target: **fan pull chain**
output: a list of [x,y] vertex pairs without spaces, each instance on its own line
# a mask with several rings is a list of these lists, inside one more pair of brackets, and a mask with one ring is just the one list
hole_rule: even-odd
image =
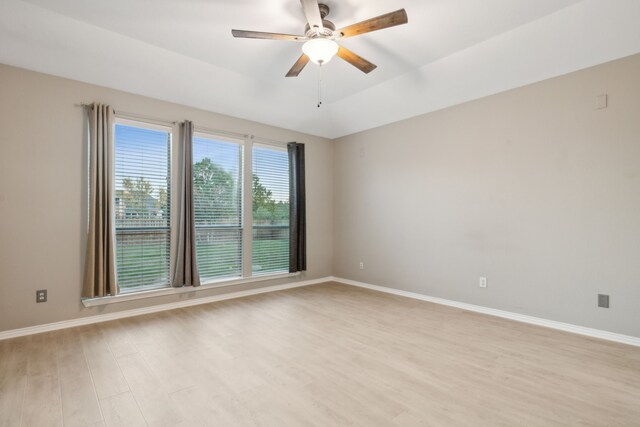
[[318,83],[318,101],[317,108],[321,108],[320,107],[322,103],[321,92],[322,72],[322,63],[319,64]]

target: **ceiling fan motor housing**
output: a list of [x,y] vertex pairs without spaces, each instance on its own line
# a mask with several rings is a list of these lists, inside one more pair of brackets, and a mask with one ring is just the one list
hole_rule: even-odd
[[325,4],[320,3],[318,6],[319,8],[320,14],[322,21],[323,29],[319,32],[315,29],[311,29],[308,23],[305,26],[305,34],[307,38],[311,38],[324,37],[322,38],[331,37],[334,35],[335,27],[334,23],[325,19],[328,15],[330,11],[330,7]]
[[307,38],[328,37],[333,37],[335,29],[335,25],[330,21],[323,19],[322,24],[323,22],[323,29],[319,32],[314,29],[310,28],[309,24],[305,24],[305,34]]

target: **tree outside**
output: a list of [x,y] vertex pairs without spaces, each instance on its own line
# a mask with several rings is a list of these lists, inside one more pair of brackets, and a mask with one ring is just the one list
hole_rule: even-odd
[[116,219],[120,222],[129,226],[144,225],[152,221],[165,221],[168,217],[168,195],[165,188],[161,188],[156,190],[151,182],[142,177],[135,178],[127,177],[122,180],[122,189],[116,190]]
[[[194,164],[193,173],[194,198],[197,204],[197,223],[204,224],[211,222],[218,222],[210,218],[222,219],[226,216],[236,218],[240,210],[239,197],[239,190],[235,188],[233,175],[207,157]],[[150,218],[165,217],[168,212],[168,195],[165,188],[161,188],[156,191],[151,182],[141,177],[135,178],[127,177],[122,180],[122,190],[117,190],[116,195],[123,207],[123,218]],[[257,175],[253,173],[252,184],[252,207],[254,223],[266,224],[273,223],[280,223],[289,219],[289,202],[275,201],[271,190],[264,186]]]
[[229,222],[236,223],[240,212],[240,198],[239,189],[235,188],[234,179],[233,175],[207,157],[194,164],[193,169],[193,177],[194,203],[197,203],[196,210],[196,224],[200,225],[204,225]]
[[281,223],[284,221],[288,221],[289,215],[289,203],[281,201],[276,202],[273,198],[272,192],[265,187],[260,181],[259,177],[255,174],[253,174],[252,192],[253,196],[253,218],[254,224],[266,224]]

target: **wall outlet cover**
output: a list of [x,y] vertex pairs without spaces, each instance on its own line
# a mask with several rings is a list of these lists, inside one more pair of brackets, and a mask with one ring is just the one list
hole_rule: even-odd
[[609,308],[609,295],[603,294],[598,294],[598,307],[607,308]]
[[36,302],[39,303],[47,302],[47,290],[37,290],[36,293]]
[[606,109],[608,106],[608,95],[606,94],[601,94],[603,95],[598,95],[596,98],[596,109],[600,110],[602,109]]

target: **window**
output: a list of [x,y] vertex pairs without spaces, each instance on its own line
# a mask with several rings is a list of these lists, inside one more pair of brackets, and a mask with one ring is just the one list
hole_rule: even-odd
[[242,276],[242,243],[243,239],[242,212],[242,142],[216,138],[208,135],[195,134],[193,141],[193,188],[197,262],[201,281],[204,282],[216,279],[238,277]]
[[120,120],[115,124],[115,216],[116,262],[117,278],[120,291],[124,293],[133,291],[168,286],[170,279],[170,216],[171,196],[170,175],[171,129],[158,126]]
[[254,144],[253,150],[252,181],[252,213],[253,221],[252,254],[252,271],[254,275],[289,271],[289,178],[288,155],[286,149]]
[[[228,279],[289,272],[289,167],[286,147],[255,142],[251,139],[237,139],[206,133],[196,132],[193,139],[192,162],[196,255],[200,280],[204,284]],[[171,214],[172,204],[171,175],[180,171],[172,171],[172,128],[164,126],[118,118],[115,125],[115,195],[114,199],[117,280],[120,292],[125,293],[168,287],[171,283],[176,248],[172,241],[178,231],[172,228]]]

